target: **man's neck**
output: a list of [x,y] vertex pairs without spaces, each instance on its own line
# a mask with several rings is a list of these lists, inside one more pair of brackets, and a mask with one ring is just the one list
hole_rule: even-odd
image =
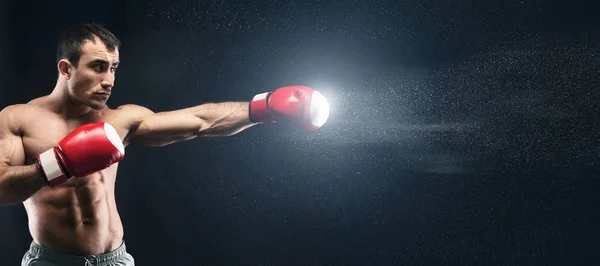
[[86,116],[94,112],[92,108],[88,106],[80,104],[72,100],[66,92],[66,88],[61,88],[57,85],[52,92],[48,97],[49,103],[53,111],[59,114],[67,119],[74,118],[78,118]]

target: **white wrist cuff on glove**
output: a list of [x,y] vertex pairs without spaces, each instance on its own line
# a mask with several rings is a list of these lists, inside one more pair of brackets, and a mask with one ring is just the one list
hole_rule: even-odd
[[39,155],[38,160],[43,172],[50,187],[53,187],[67,181],[67,178],[62,169],[58,160],[55,153],[54,148],[53,148]]

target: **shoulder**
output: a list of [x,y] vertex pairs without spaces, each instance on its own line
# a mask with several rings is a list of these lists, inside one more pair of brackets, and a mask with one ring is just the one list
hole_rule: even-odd
[[24,104],[17,104],[13,105],[10,105],[5,107],[1,110],[0,111],[0,115],[6,115],[18,112],[19,110],[23,110],[28,105]]
[[129,144],[132,132],[135,132],[142,122],[147,118],[153,115],[155,113],[147,108],[139,105],[131,104],[126,104],[110,110],[111,116],[123,126],[126,132],[124,140],[124,144],[127,145]]
[[114,117],[123,122],[130,128],[134,128],[138,126],[143,120],[153,115],[154,112],[147,108],[139,105],[131,104],[125,104],[127,105],[122,105],[114,109],[111,109],[111,116]]
[[34,111],[35,111],[41,107],[29,104],[13,104],[15,105],[10,105],[3,108],[0,112],[0,113],[5,114],[13,114],[24,113],[22,112],[28,113]]
[[2,119],[17,118],[25,118],[29,116],[35,115],[41,111],[45,111],[41,107],[29,104],[13,104],[15,105],[10,105],[5,107],[1,110],[0,111],[0,116]]
[[130,117],[137,117],[142,118],[146,116],[154,114],[154,112],[147,108],[139,105],[131,104],[126,104],[120,106],[113,110],[116,112],[120,115]]
[[32,100],[26,103],[16,104],[10,105],[5,107],[0,110],[0,117],[3,117],[5,119],[11,118],[12,119],[17,119],[26,120],[30,118],[39,118],[40,114],[49,113],[50,111],[47,107],[46,101],[46,97],[41,97]]
[[37,106],[29,104],[15,104],[4,107],[0,112],[0,128],[4,130],[9,129],[14,132],[19,132],[22,124],[31,119],[35,119],[41,108]]
[[14,120],[15,116],[17,116],[20,112],[21,114],[29,112],[30,107],[29,109],[26,104],[19,104],[15,105],[10,105],[5,107],[1,110],[0,111],[0,122],[2,125],[2,127],[5,127],[7,122],[8,123],[10,120]]

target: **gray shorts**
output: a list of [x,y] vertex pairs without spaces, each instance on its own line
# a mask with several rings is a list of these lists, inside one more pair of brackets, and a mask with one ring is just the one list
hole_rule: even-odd
[[22,266],[59,266],[69,266],[73,265],[88,266],[134,266],[134,260],[132,256],[126,252],[125,242],[115,250],[104,254],[84,256],[78,256],[61,253],[40,245],[32,241],[30,248],[25,254],[22,260]]

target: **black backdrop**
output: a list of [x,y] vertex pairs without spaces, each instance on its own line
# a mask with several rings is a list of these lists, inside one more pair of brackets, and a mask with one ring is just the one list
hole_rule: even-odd
[[[303,84],[320,89],[333,104],[330,119],[321,130],[307,135],[283,123],[254,127],[233,137],[200,139],[161,148],[130,147],[119,171],[116,195],[125,230],[125,242],[139,265],[405,265],[552,265],[597,264],[599,195],[598,86],[600,22],[595,4],[579,1],[391,1],[59,1],[1,1],[0,6],[0,103],[2,107],[50,93],[56,78],[54,54],[58,34],[70,25],[95,21],[114,31],[122,41],[120,66],[111,104],[138,103],[159,112],[210,102],[249,100],[254,94],[286,85]],[[17,265],[31,240],[23,206],[0,207],[0,256],[7,265]]]

